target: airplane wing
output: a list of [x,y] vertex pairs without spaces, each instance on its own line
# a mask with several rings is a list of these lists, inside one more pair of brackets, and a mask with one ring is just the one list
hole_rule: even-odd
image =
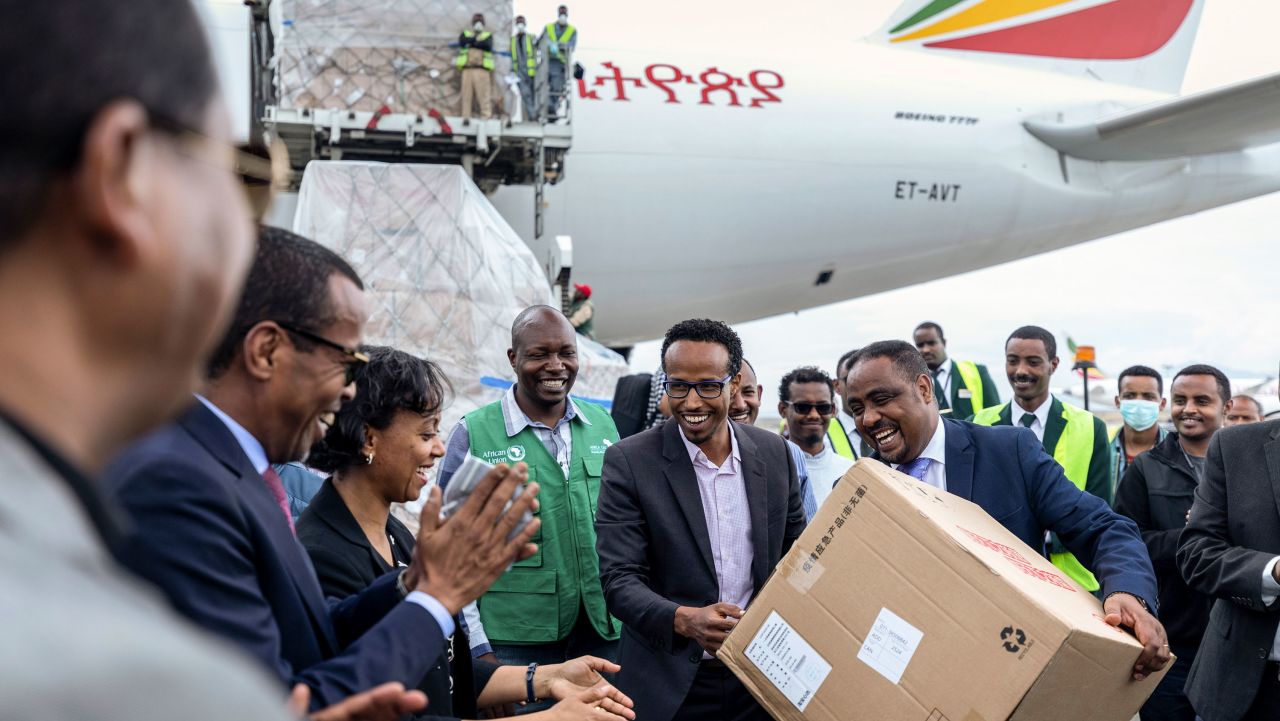
[[1028,120],[1023,126],[1037,139],[1069,156],[1093,161],[1149,161],[1196,155],[1236,151],[1280,141],[1280,72],[1271,75],[1160,102],[1088,123],[1067,125],[1040,120]]

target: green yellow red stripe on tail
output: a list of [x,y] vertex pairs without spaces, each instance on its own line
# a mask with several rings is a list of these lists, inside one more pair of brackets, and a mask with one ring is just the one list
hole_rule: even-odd
[[[1182,25],[1196,0],[1115,0],[1100,4],[1075,0],[972,0],[955,12],[948,11],[966,4],[965,0],[933,0],[889,30],[891,44],[939,38],[922,44],[929,48],[1072,59],[1124,60],[1145,57],[1165,46]],[[1064,11],[1047,17],[1042,11],[1060,8]],[[1005,21],[1027,18],[1025,22],[1009,24]]]

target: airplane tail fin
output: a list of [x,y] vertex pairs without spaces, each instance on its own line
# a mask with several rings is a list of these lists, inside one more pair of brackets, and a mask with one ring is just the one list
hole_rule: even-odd
[[892,46],[1020,66],[1173,93],[1181,86],[1205,0],[907,0],[869,40]]

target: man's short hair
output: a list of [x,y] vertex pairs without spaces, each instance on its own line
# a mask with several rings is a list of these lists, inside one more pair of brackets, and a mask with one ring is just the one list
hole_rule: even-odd
[[1252,404],[1255,408],[1259,417],[1264,416],[1264,411],[1261,403],[1257,399],[1250,395],[1246,394],[1237,394],[1230,399],[1234,402],[1241,401],[1245,401]]
[[661,348],[660,355],[665,373],[665,356],[670,346],[677,341],[689,341],[714,343],[722,345],[728,351],[729,359],[727,374],[732,377],[739,372],[743,357],[743,348],[738,334],[729,326],[721,321],[708,319],[689,319],[675,324],[665,334]]
[[916,326],[913,332],[913,336],[917,332],[923,329],[932,329],[937,332],[940,341],[945,342],[945,335],[941,326],[935,322],[929,321],[925,321]]
[[78,165],[87,130],[104,107],[113,102],[131,98],[147,109],[158,129],[172,132],[180,128],[201,129],[204,114],[219,87],[206,35],[196,11],[188,0],[129,0],[122,2],[66,2],[50,0],[6,5],[0,35],[0,96],[5,104],[0,125],[0,252],[28,230],[45,210],[50,184]]
[[1121,372],[1117,380],[1117,393],[1121,392],[1121,388],[1123,381],[1126,377],[1150,377],[1156,380],[1159,394],[1163,395],[1163,380],[1161,374],[1152,368],[1142,365],[1134,365],[1127,368]]
[[525,328],[533,322],[536,317],[546,314],[552,314],[565,320],[567,325],[568,320],[560,310],[547,305],[533,305],[521,311],[512,322],[511,331],[511,349],[518,349],[520,338]]
[[888,358],[903,377],[912,382],[921,375],[927,375],[931,372],[919,351],[910,343],[900,340],[886,340],[872,343],[860,349],[855,355],[850,365],[850,371],[858,364],[862,362],[878,358]]
[[853,359],[859,350],[857,347],[842,354],[838,360],[835,368],[837,375],[842,375],[846,374]]
[[1007,339],[1005,344],[1007,349],[1009,341],[1014,339],[1029,340],[1038,340],[1042,342],[1050,359],[1057,357],[1057,349],[1056,340],[1053,334],[1041,327],[1032,325],[1027,325],[1014,330]]
[[1204,364],[1194,364],[1184,368],[1177,372],[1171,381],[1171,386],[1180,377],[1194,375],[1209,375],[1215,378],[1219,394],[1224,404],[1232,397],[1229,379],[1222,371],[1210,365]]
[[794,383],[825,383],[834,399],[834,388],[831,377],[823,371],[815,366],[803,366],[792,370],[782,377],[779,387],[779,399],[783,402],[790,402],[790,386]]
[[[342,274],[363,290],[363,283],[354,269],[336,253],[314,241],[276,227],[260,226],[256,253],[229,331],[210,360],[210,378],[216,378],[229,369],[249,331],[259,323],[269,320],[318,334],[337,320],[330,296],[329,281],[334,273]],[[312,344],[304,338],[293,337],[294,343],[308,350]]]

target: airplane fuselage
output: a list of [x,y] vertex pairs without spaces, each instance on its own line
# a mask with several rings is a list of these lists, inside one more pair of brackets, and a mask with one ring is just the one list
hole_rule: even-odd
[[[1146,163],[1090,162],[1066,158],[1025,132],[1023,121],[1059,114],[1090,118],[1164,99],[1166,95],[1136,88],[851,41],[847,46],[769,54],[715,55],[663,50],[640,52],[581,47],[577,58],[588,70],[573,105],[574,142],[563,181],[549,191],[545,234],[532,244],[537,254],[559,233],[574,239],[574,280],[594,286],[598,337],[617,346],[653,337],[680,318],[702,315],[737,322],[803,309],[1006,262],[1280,189],[1273,149]],[[523,237],[532,239],[530,190],[504,187],[493,200]]]

